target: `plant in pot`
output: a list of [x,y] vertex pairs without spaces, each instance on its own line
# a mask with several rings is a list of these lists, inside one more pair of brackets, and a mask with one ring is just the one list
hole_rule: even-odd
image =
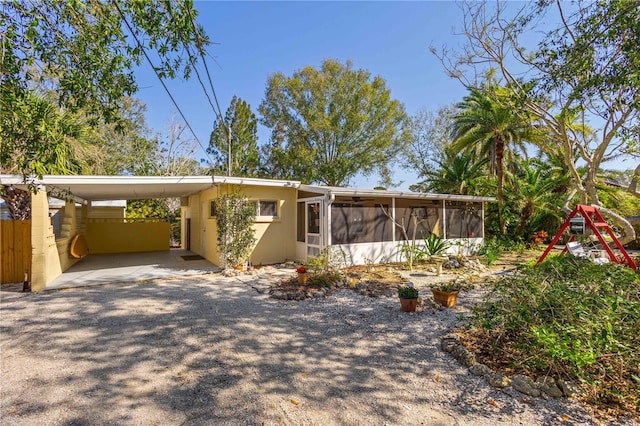
[[416,310],[419,293],[418,289],[413,286],[413,283],[409,283],[405,286],[400,286],[398,289],[398,295],[400,300],[401,306],[401,310],[404,312],[415,312]]
[[460,291],[464,288],[464,283],[457,280],[455,280],[450,282],[431,286],[431,290],[433,295],[434,301],[447,308],[455,307],[457,303],[457,297]]
[[306,284],[308,279],[308,273],[306,267],[303,265],[295,269],[298,274],[298,283],[301,284]]

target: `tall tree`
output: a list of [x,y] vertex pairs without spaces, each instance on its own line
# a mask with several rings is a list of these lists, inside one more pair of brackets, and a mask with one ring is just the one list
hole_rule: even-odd
[[490,79],[482,88],[470,88],[470,94],[458,105],[459,113],[454,116],[453,134],[455,138],[453,146],[454,150],[464,150],[477,153],[481,157],[489,158],[490,172],[497,176],[497,191],[498,213],[500,224],[500,231],[503,236],[506,232],[506,226],[502,211],[504,203],[504,165],[505,151],[512,147],[522,146],[526,139],[531,137],[532,133],[530,124],[517,115],[511,105],[505,102],[505,96],[501,93],[502,89],[494,86]]
[[[564,153],[564,165],[570,173],[573,188],[579,196],[580,202],[601,206],[596,189],[597,173],[602,163],[638,149],[637,141],[640,136],[640,48],[640,10],[637,1],[616,0],[605,2],[579,1],[570,5],[564,2],[545,0],[528,4],[515,14],[507,14],[502,3],[489,7],[484,3],[467,3],[464,8],[463,30],[467,41],[461,52],[431,49],[441,60],[449,74],[469,87],[477,87],[476,76],[484,74],[487,68],[495,68],[512,97],[519,100],[520,111],[532,117],[551,132]],[[629,222],[613,211],[601,209],[604,213],[624,228],[623,242],[635,238],[635,233]],[[532,34],[541,34],[539,44],[534,49],[527,49],[520,41],[526,37],[530,40]],[[580,123],[594,125],[595,137],[574,127],[576,116]],[[549,31],[541,33],[538,24],[546,19],[547,25],[558,24]],[[629,190],[637,193],[637,187],[632,181]],[[582,163],[587,164],[582,173],[578,166]]]
[[451,130],[456,109],[455,105],[451,105],[439,109],[435,114],[430,111],[423,110],[418,112],[415,116],[411,117],[411,138],[403,154],[406,163],[403,167],[416,173],[418,177],[428,177],[445,160],[446,154],[446,147],[452,143]]
[[92,156],[89,160],[91,174],[106,175],[148,175],[160,173],[159,167],[161,150],[159,137],[151,132],[147,125],[145,117],[146,105],[139,100],[132,97],[125,97],[119,103],[119,113],[120,118],[117,123],[105,123],[104,121],[94,124],[88,137],[91,145],[100,152],[100,156]]
[[[42,74],[49,76],[59,95],[58,101],[61,106],[72,112],[82,108],[94,121],[118,122],[119,118],[119,101],[137,90],[132,71],[133,67],[140,64],[148,50],[156,51],[154,68],[161,77],[173,78],[181,71],[185,78],[189,76],[208,41],[201,27],[194,24],[196,13],[191,2],[172,0],[156,2],[150,0],[72,1],[45,0],[41,1],[6,1],[0,7],[0,123],[11,121],[14,108],[29,97],[29,87],[38,73],[32,73],[33,67],[39,68]],[[27,141],[18,134],[10,133],[13,128],[4,129],[2,148],[4,152],[24,153],[29,156],[23,163],[22,174],[38,173],[27,167],[49,150],[47,138]],[[0,160],[6,161],[7,157],[3,155]]]
[[424,173],[425,181],[411,186],[410,189],[426,192],[430,191],[434,192],[467,195],[477,195],[475,190],[477,182],[486,175],[486,166],[488,162],[488,158],[483,158],[476,162],[473,153],[467,152],[454,152],[448,149],[445,153],[443,158],[437,161],[436,168]]
[[[207,152],[213,156],[215,162],[211,166],[214,174],[227,174],[236,176],[251,177],[257,176],[260,163],[257,142],[257,119],[249,104],[240,98],[234,96],[225,114],[224,123],[217,119],[214,123],[214,129],[211,134],[210,141]],[[229,164],[229,149],[231,153],[231,161]]]
[[325,60],[319,70],[310,66],[297,71],[290,77],[277,73],[269,77],[265,97],[259,108],[263,124],[273,130],[271,152],[267,160],[275,165],[271,166],[272,170],[283,171],[282,178],[297,178],[303,181],[339,186],[348,184],[351,178],[360,173],[367,175],[377,172],[382,176],[388,176],[390,163],[402,149],[409,138],[408,118],[401,103],[392,99],[384,80],[378,76],[372,78],[368,71],[360,69],[354,70],[351,61],[342,64],[334,60]]
[[77,174],[88,170],[87,157],[84,152],[87,150],[86,139],[89,129],[77,116],[68,111],[62,110],[47,99],[32,92],[28,92],[13,101],[11,109],[0,114],[0,171],[7,173],[22,173],[27,170],[39,175],[46,174]]

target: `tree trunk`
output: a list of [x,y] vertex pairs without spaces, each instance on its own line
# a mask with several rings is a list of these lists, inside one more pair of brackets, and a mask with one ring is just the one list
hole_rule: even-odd
[[504,147],[504,143],[499,137],[496,141],[496,159],[497,187],[498,214],[499,218],[500,234],[504,236],[506,233],[506,226],[505,221],[503,215],[504,193],[504,171],[503,167]]
[[0,189],[0,197],[5,200],[9,213],[10,218],[16,220],[26,220],[31,218],[31,198],[29,193],[20,189],[10,186],[2,186]]

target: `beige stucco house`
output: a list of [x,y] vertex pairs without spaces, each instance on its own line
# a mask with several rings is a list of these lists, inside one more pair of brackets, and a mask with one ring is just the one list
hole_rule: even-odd
[[[344,264],[378,263],[402,260],[403,225],[409,236],[413,235],[409,219],[412,214],[420,220],[416,235],[420,237],[433,233],[447,239],[452,245],[450,249],[466,253],[474,251],[484,242],[484,203],[494,198],[305,185],[295,181],[214,176],[152,177],[122,176],[45,176],[34,181],[40,190],[32,197],[31,249],[32,265],[30,276],[34,290],[39,290],[79,260],[69,255],[69,246],[73,237],[81,233],[86,238],[90,253],[124,253],[169,250],[169,224],[156,220],[134,220],[117,217],[98,217],[91,213],[96,201],[160,198],[181,198],[181,246],[217,265],[221,265],[217,242],[215,210],[211,207],[219,195],[228,191],[239,191],[256,203],[256,215],[254,225],[256,241],[248,260],[255,265],[270,264],[292,260],[303,262],[328,250]],[[58,236],[53,231],[47,193],[63,193],[69,196],[61,218],[63,231]],[[0,175],[0,184],[27,188],[21,176]]]

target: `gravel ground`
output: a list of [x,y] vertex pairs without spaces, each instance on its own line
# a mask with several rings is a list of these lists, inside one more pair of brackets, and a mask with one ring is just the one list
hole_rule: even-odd
[[440,337],[448,332],[478,294],[462,293],[458,310],[425,309],[416,313],[401,313],[396,297],[367,298],[345,289],[330,296],[300,302],[275,300],[257,291],[278,278],[270,275],[227,277],[216,274],[153,281],[140,284],[118,284],[2,298],[0,305],[0,347],[1,351],[0,420],[1,425],[202,424],[378,425],[389,424],[463,425],[530,424],[600,424],[577,404],[564,400],[545,400],[490,388],[482,378],[475,377],[440,349]]

